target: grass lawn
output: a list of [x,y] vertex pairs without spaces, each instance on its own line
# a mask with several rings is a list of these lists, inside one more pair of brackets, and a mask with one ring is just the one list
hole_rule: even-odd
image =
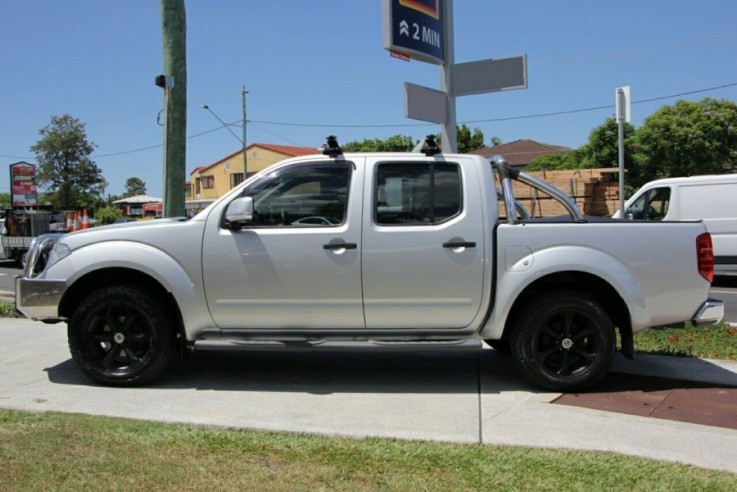
[[467,445],[381,439],[348,439],[152,423],[99,417],[52,413],[28,413],[0,409],[0,490],[363,490],[717,490],[737,490],[737,475],[609,453],[538,449],[502,446]]
[[737,360],[737,329],[724,323],[716,326],[701,328],[696,328],[689,324],[686,328],[679,329],[675,328],[655,328],[647,329],[637,333],[634,339],[636,351],[650,353],[727,360]]

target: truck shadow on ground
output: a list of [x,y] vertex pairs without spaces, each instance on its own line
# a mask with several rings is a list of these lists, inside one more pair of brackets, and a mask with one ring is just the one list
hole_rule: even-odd
[[[368,351],[354,350],[298,352],[265,352],[255,351],[227,352],[200,352],[177,363],[146,389],[191,389],[207,391],[301,392],[313,394],[349,393],[479,394],[494,394],[516,391],[537,394],[548,393],[525,380],[515,368],[511,356],[492,350],[437,350],[426,352],[411,350],[374,350]],[[716,374],[728,384],[701,383],[632,374],[610,373],[599,383],[584,391],[572,394],[613,394],[649,393],[692,388],[713,389],[717,390],[737,387],[737,375],[703,360],[694,359],[691,364]],[[81,373],[72,360],[68,360],[46,369],[50,383],[89,386],[94,384]]]
[[[481,387],[484,392],[518,391],[537,392],[536,388],[524,380],[516,370],[510,356],[491,350],[416,351],[415,350],[375,350],[368,351],[355,350],[300,352],[199,352],[178,362],[163,375],[145,388],[162,390],[171,389],[191,389],[211,391],[300,392],[315,394],[356,393],[478,394]],[[50,382],[57,384],[80,385],[94,385],[78,369],[71,359],[46,369]]]

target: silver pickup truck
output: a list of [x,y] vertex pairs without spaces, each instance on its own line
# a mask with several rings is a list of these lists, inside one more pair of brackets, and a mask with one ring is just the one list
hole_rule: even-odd
[[[711,240],[702,222],[653,223],[586,218],[566,195],[538,180],[508,167],[502,159],[440,153],[429,139],[421,153],[344,154],[332,138],[321,154],[286,160],[255,175],[189,220],[167,219],[94,228],[36,241],[22,276],[16,280],[17,309],[28,317],[46,322],[66,321],[71,354],[81,371],[97,383],[118,386],[143,385],[161,374],[177,356],[189,350],[245,349],[250,350],[324,349],[358,344],[379,349],[453,347],[472,339],[511,353],[518,369],[531,381],[550,390],[571,390],[591,385],[606,375],[616,350],[633,357],[633,333],[648,327],[691,321],[700,325],[718,323],[723,315],[723,302],[707,298],[714,268]],[[569,214],[553,219],[531,219],[514,199],[511,179],[521,181],[561,201]]]

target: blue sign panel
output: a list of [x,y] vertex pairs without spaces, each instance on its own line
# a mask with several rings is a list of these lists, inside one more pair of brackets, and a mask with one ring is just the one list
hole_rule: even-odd
[[405,54],[413,58],[432,63],[441,64],[445,63],[445,52],[444,17],[443,0],[385,0],[385,15],[385,48]]

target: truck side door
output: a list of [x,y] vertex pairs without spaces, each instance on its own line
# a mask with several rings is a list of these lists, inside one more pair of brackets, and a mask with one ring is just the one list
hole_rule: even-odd
[[209,307],[214,320],[224,332],[230,329],[313,329],[364,328],[361,285],[360,256],[360,243],[362,187],[362,168],[344,160],[313,160],[283,166],[245,188],[242,196],[253,197],[253,220],[240,229],[230,231],[222,222],[226,208],[222,208],[217,217],[209,217],[203,241],[203,279]]
[[460,160],[455,163],[421,156],[395,160],[367,159],[367,176],[364,187],[365,200],[362,267],[363,273],[364,307],[367,329],[409,328],[436,329],[463,328],[470,324],[480,310],[484,278],[484,227],[480,195],[481,191],[480,178],[472,165],[463,166]]

